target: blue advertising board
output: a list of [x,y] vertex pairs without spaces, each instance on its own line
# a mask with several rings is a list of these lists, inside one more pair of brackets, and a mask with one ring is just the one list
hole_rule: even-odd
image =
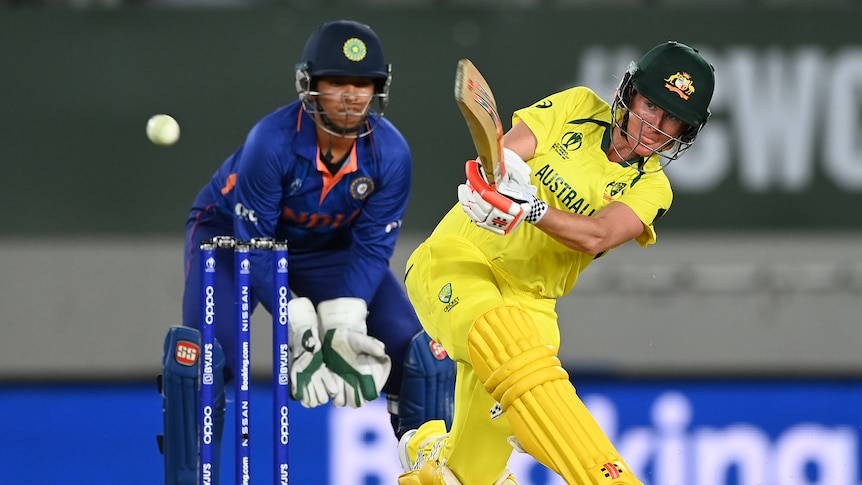
[[[662,379],[640,380],[591,379],[579,384],[579,394],[645,485],[859,485],[860,481],[860,431],[862,423],[862,379],[690,379]],[[161,432],[161,399],[151,384],[8,384],[0,387],[0,432],[0,482],[35,485],[72,484],[163,484],[161,460],[154,437]],[[290,479],[293,484],[393,485],[400,471],[395,446],[383,403],[378,401],[358,410],[327,407],[309,410],[293,403],[290,412]],[[272,451],[271,400],[267,386],[255,387],[252,396],[252,484],[272,483]],[[563,485],[563,481],[527,456],[514,453],[509,465],[522,485]],[[230,401],[223,448],[222,483],[233,483],[232,408]]]

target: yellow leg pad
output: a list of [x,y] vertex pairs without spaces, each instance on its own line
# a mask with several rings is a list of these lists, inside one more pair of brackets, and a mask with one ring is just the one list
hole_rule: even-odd
[[474,322],[468,337],[468,353],[477,376],[485,388],[501,405],[521,446],[534,458],[556,472],[571,484],[622,485],[640,485],[639,481],[633,476],[612,444],[579,398],[558,358],[556,349],[543,339],[538,327],[527,313],[517,307],[506,306],[495,308],[485,313]]

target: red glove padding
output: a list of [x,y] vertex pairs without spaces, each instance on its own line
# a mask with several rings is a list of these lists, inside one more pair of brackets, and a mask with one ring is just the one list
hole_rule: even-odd
[[519,203],[497,192],[488,182],[483,173],[480,163],[475,160],[467,160],[466,167],[467,182],[458,187],[458,195],[462,208],[475,224],[498,235],[504,235],[514,230],[524,219],[530,208],[529,203]]

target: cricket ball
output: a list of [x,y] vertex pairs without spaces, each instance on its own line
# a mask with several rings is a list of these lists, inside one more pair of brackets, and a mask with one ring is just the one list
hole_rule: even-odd
[[146,130],[147,135],[151,142],[160,146],[170,146],[177,142],[180,136],[180,126],[174,118],[166,114],[157,114],[148,119]]

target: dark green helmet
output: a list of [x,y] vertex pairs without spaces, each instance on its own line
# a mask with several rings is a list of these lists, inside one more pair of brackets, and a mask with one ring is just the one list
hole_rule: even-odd
[[667,112],[683,121],[691,127],[701,127],[707,120],[710,113],[708,108],[713,94],[715,81],[713,68],[696,49],[682,43],[671,41],[655,47],[645,54],[634,66],[631,79],[634,89]]
[[[629,132],[629,120],[632,115],[641,119],[642,125],[646,122],[636,113],[629,109],[635,93],[639,93],[669,114],[683,121],[688,126],[680,135],[670,137],[670,144],[652,151],[664,158],[661,168],[679,157],[690,148],[710,116],[709,105],[712,98],[715,84],[714,69],[697,50],[678,42],[670,41],[652,48],[638,62],[632,62],[622,79],[614,97],[611,109],[614,126],[627,137],[639,139],[640,133]],[[643,171],[643,166],[639,166],[639,170]]]

